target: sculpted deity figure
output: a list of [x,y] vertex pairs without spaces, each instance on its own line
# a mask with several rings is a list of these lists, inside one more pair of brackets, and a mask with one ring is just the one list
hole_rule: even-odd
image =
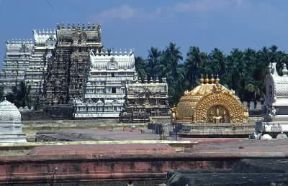
[[222,119],[222,115],[221,117],[219,109],[220,108],[216,107],[216,113],[215,114],[217,115],[213,116],[213,120],[215,120],[212,122],[216,123],[220,123]]

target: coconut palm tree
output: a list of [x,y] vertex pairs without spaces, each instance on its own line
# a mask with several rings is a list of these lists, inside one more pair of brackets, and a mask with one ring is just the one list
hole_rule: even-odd
[[146,68],[146,72],[148,76],[154,78],[152,77],[156,77],[159,76],[159,72],[158,70],[160,63],[161,56],[162,52],[157,49],[158,48],[151,47],[149,51],[148,50],[149,55],[148,53],[148,60],[147,58],[148,63]]
[[186,81],[187,79],[186,83],[185,81],[187,89],[189,89],[196,86],[198,78],[200,77],[202,69],[207,60],[207,53],[206,55],[203,51],[202,53],[198,47],[190,47],[188,53],[187,52],[187,57],[184,65],[186,70]]

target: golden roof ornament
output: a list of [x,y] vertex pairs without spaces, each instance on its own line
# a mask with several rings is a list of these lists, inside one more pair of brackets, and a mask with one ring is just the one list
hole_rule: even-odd
[[204,81],[205,84],[209,83],[209,80],[208,75],[207,73]]
[[210,83],[213,84],[215,83],[215,80],[213,74],[211,76]]
[[201,84],[197,86],[192,90],[184,92],[186,93],[181,97],[179,102],[174,109],[174,121],[182,121],[194,123],[247,123],[248,117],[248,109],[242,105],[240,99],[236,96],[234,91],[228,89],[219,83],[220,80],[217,74],[215,79],[213,75],[209,80],[208,76],[207,74],[204,80],[202,75],[200,80]]
[[219,84],[220,80],[218,74],[216,75],[215,84]]
[[204,82],[203,74],[201,74],[200,83],[203,84]]

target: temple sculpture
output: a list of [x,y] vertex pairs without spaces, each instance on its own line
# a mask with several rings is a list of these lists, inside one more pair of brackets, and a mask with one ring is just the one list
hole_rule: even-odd
[[84,86],[84,92],[85,92],[83,97],[76,97],[74,100],[74,108],[75,106],[74,118],[118,118],[120,113],[123,109],[123,105],[125,101],[125,89],[126,85],[133,82],[137,77],[135,66],[135,59],[133,50],[128,51],[124,50],[115,51],[105,50],[104,49],[99,52],[97,51],[90,51],[90,62],[91,60],[89,71],[87,74],[87,82]]
[[240,99],[236,96],[234,91],[227,88],[220,84],[218,76],[209,78],[207,75],[204,79],[203,76],[200,80],[200,84],[191,91],[185,91],[179,102],[176,107],[172,108],[172,122],[177,125],[182,125],[183,130],[179,132],[183,135],[199,136],[204,135],[210,136],[241,135],[249,135],[249,132],[245,132],[247,128],[245,126],[248,122],[248,109],[241,103]]
[[269,71],[266,77],[265,84],[266,84],[265,107],[265,113],[264,120],[256,122],[255,133],[251,137],[259,139],[280,138],[287,138],[288,126],[288,72],[285,62],[281,71],[281,67],[277,72],[276,66],[277,62],[272,62],[269,68]]
[[124,108],[120,115],[120,122],[146,122],[150,120],[150,117],[165,116],[169,116],[169,110],[170,108],[168,102],[168,85],[166,81],[166,78],[162,78],[161,82],[157,77],[156,79],[152,79],[148,80],[146,79],[142,82],[137,81],[126,85],[126,97],[125,101]]
[[26,142],[26,138],[22,131],[21,114],[15,105],[5,99],[4,101],[0,102],[0,143],[9,143],[22,142]]

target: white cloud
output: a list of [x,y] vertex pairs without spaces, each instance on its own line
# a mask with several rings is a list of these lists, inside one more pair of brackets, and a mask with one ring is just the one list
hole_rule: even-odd
[[193,12],[205,12],[223,9],[226,8],[238,7],[243,5],[244,0],[192,0],[185,2],[181,2],[176,4],[172,7],[171,7],[174,11],[175,13],[180,12],[188,12],[186,13]]
[[168,6],[156,7],[152,10],[148,10],[136,8],[131,6],[132,5],[125,4],[118,7],[113,7],[109,9],[104,10],[98,14],[97,14],[91,18],[103,21],[112,20],[127,20],[136,18],[143,20],[154,20],[158,18],[162,18],[163,17],[176,15],[180,13],[204,13],[216,11],[218,10],[229,9],[237,7],[241,7],[248,4],[249,0],[186,0],[188,1],[177,2],[174,4]]
[[101,21],[101,19],[105,20],[118,19],[124,20],[132,18],[136,15],[137,10],[128,5],[123,5],[121,6],[116,8],[112,8],[107,10],[105,10],[99,13],[96,17],[100,19]]

